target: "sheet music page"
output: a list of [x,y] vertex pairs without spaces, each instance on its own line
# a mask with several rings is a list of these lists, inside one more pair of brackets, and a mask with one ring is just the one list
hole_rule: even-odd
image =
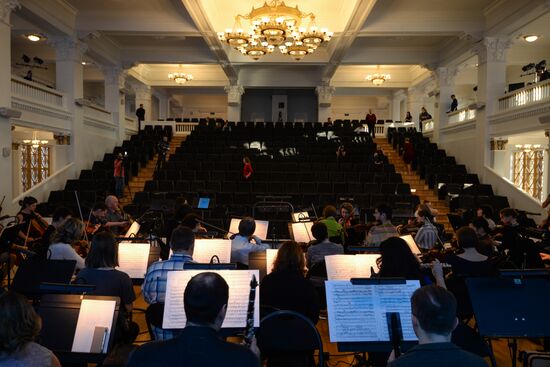
[[420,286],[419,281],[409,281],[405,284],[354,285],[348,281],[325,281],[326,291],[330,342],[364,342],[389,341],[386,312],[399,312],[400,316],[404,340],[417,340],[412,327],[410,299],[413,292]]
[[124,237],[135,237],[139,231],[140,228],[140,224],[136,221],[134,221],[126,233]]
[[330,255],[325,257],[328,280],[348,280],[355,277],[356,271],[356,264],[355,255]]
[[103,346],[103,353],[107,353],[108,343],[110,336],[114,315],[116,305],[116,301],[112,300],[100,300],[84,299],[81,304],[75,334],[71,351],[73,352],[90,353],[95,327],[105,327],[108,329]]
[[298,223],[291,223],[293,237],[296,242],[299,242],[308,243],[315,238],[313,236],[311,233],[311,228],[313,224],[313,222],[302,222]]
[[220,263],[230,263],[231,249],[231,240],[221,239],[196,239],[195,242],[193,254],[193,260],[199,263],[210,263],[211,258],[215,255],[219,257]]
[[138,243],[122,242],[119,243],[118,258],[119,265],[118,270],[125,272],[133,279],[143,279],[146,273],[150,249],[150,243]]
[[278,249],[266,249],[266,274],[268,274],[272,272],[273,270],[274,262],[278,252]]
[[380,255],[378,254],[357,254],[355,255],[349,255],[355,257],[355,271],[354,278],[370,278],[372,275],[371,270],[371,266],[377,274],[379,270],[378,266],[376,262]]
[[401,238],[407,242],[407,244],[413,253],[413,254],[418,255],[422,254],[421,253],[421,252],[412,236],[413,235],[406,235],[399,237]]
[[[195,275],[205,271],[218,273],[225,279],[229,286],[229,297],[227,313],[222,328],[244,328],[246,325],[246,321],[250,288],[250,282],[253,274],[259,279],[259,270],[184,270],[182,271],[172,271],[168,272],[163,324],[162,327],[166,329],[180,329],[185,327],[186,319],[183,303],[183,296],[185,288],[190,279]],[[254,321],[254,326],[259,328],[259,285],[256,290]]]
[[[256,228],[254,234],[262,240],[266,240],[267,236],[269,221],[265,221],[255,220]],[[230,223],[229,232],[236,234],[238,234],[238,227],[241,220],[242,219],[236,218],[232,218]]]

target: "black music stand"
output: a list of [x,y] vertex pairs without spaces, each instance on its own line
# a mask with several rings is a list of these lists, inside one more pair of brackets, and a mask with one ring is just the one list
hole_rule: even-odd
[[116,300],[115,311],[109,339],[107,352],[109,352],[113,346],[117,321],[119,313],[120,301],[118,297],[93,296],[50,294],[44,294],[36,311],[42,317],[42,329],[40,335],[40,344],[53,351],[59,359],[62,365],[93,363],[101,364],[108,354],[100,353],[81,353],[71,352],[81,305],[83,299],[104,300]]
[[516,366],[517,344],[517,339],[524,338],[541,338],[550,336],[550,318],[548,318],[548,310],[550,310],[550,283],[547,271],[546,278],[541,278],[540,270],[534,273],[516,271],[508,275],[504,274],[497,278],[469,278],[465,279],[480,335],[489,340],[489,346],[492,352],[491,338],[513,338],[512,349],[512,366]]
[[261,281],[267,274],[266,251],[258,251],[256,252],[250,252],[248,256],[248,263],[249,269],[259,270],[260,275],[259,280]]
[[32,258],[20,263],[18,270],[14,277],[11,289],[15,292],[22,294],[33,299],[39,298],[41,294],[40,287],[40,283],[61,283],[66,284],[70,283],[76,264],[76,260],[51,260]]

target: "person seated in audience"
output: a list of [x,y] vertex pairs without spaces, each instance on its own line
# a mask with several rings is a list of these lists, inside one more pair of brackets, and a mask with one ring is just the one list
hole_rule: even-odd
[[49,246],[51,243],[52,238],[56,230],[61,227],[66,220],[72,216],[72,212],[68,208],[64,207],[59,207],[52,213],[52,221],[43,234],[39,245],[33,248],[34,252],[36,252],[38,256],[42,258],[46,258]]
[[496,248],[497,244],[490,235],[490,231],[488,221],[481,217],[477,217],[469,224],[470,228],[475,230],[478,237],[478,252],[486,256],[490,257],[496,254]]
[[432,249],[438,241],[438,231],[432,222],[433,218],[430,211],[426,208],[422,208],[417,210],[415,214],[416,221],[421,224],[421,226],[415,236],[415,241],[420,248],[426,250]]
[[391,223],[392,217],[392,208],[385,204],[382,204],[375,208],[374,215],[375,219],[379,224],[371,228],[368,233],[365,243],[370,246],[377,246],[381,244],[381,242],[391,237],[399,236],[396,227]]
[[321,222],[315,222],[311,228],[311,232],[316,241],[316,243],[309,247],[306,254],[307,265],[310,269],[315,264],[319,262],[324,261],[325,256],[329,255],[342,254],[344,253],[344,247],[340,244],[336,244],[329,241],[328,234],[328,230],[325,224]]
[[420,264],[418,260],[411,250],[406,241],[399,237],[394,236],[386,239],[380,243],[380,256],[377,260],[377,264],[379,268],[378,277],[401,277],[412,280],[422,280],[421,273]]
[[343,202],[340,208],[340,217],[338,221],[339,224],[346,230],[352,227],[353,223],[352,224],[353,218],[353,214],[355,210],[352,204],[348,202]]
[[[170,240],[170,247],[172,251],[172,255],[168,260],[155,262],[148,269],[142,286],[142,290],[144,299],[148,304],[165,303],[166,287],[168,272],[178,270],[183,270],[186,262],[193,262],[193,254],[195,239],[194,233],[190,228],[182,226],[178,226],[172,233]],[[153,333],[155,336],[155,340],[165,340],[175,337],[174,331],[161,329],[153,326]]]
[[251,161],[249,157],[244,157],[243,160],[243,176],[245,180],[249,180],[253,173],[253,167],[252,169]]
[[128,220],[126,220],[123,212],[119,205],[119,201],[117,197],[113,195],[108,195],[105,200],[105,204],[107,207],[107,211],[105,217],[106,222],[103,226],[107,228],[116,235],[121,234],[127,230],[129,224]]
[[382,150],[380,149],[379,149],[374,153],[373,158],[373,163],[376,165],[382,165],[385,163],[386,159]]
[[346,150],[345,146],[342,144],[337,148],[336,152],[336,156],[338,160],[341,160],[345,158],[347,153]]
[[304,255],[299,245],[294,241],[286,241],[278,250],[273,266],[273,271],[262,279],[260,290],[260,298],[262,305],[272,307],[283,310],[292,310],[300,313],[307,317],[314,323],[318,322],[319,312],[319,301],[317,292],[309,280],[305,278],[306,269]]
[[222,131],[225,132],[231,132],[232,130],[231,126],[227,120],[226,120],[223,125],[222,127]]
[[434,285],[429,285],[416,289],[411,298],[412,320],[413,329],[419,340],[418,345],[410,349],[396,360],[393,351],[388,361],[388,367],[413,367],[421,366],[426,367],[435,366],[458,367],[487,367],[485,361],[480,357],[461,349],[451,342],[451,334],[458,324],[457,315],[457,302],[453,294],[441,287]]
[[[244,217],[240,222],[238,227],[239,233],[232,238],[231,247],[231,262],[236,264],[236,262],[248,265],[248,257],[249,253],[254,252],[264,251],[271,246],[262,243],[260,238],[254,235],[256,227],[254,219],[250,217]],[[254,243],[251,242],[253,239]]]
[[478,252],[477,247],[479,246],[478,237],[475,230],[469,227],[462,227],[456,231],[457,241],[457,245],[462,252],[458,254],[451,254],[444,257],[443,262],[451,265],[453,275],[463,276],[467,275],[472,276],[489,276],[493,271],[493,263],[488,257]]
[[117,324],[117,328],[115,338],[117,342],[128,344],[133,343],[139,332],[139,326],[131,321],[132,317],[133,303],[136,299],[132,282],[128,274],[115,269],[118,265],[118,244],[113,234],[107,231],[103,231],[95,235],[91,243],[90,251],[85,261],[86,267],[78,273],[75,283],[95,285],[95,290],[91,293],[95,295],[119,297],[121,301],[121,310]]
[[47,258],[54,260],[76,260],[76,269],[79,270],[83,269],[85,265],[84,259],[79,255],[72,245],[74,242],[82,240],[85,227],[83,223],[80,219],[71,217],[66,220],[55,232],[52,237],[51,244],[49,245]]
[[194,276],[188,283],[184,292],[183,302],[187,321],[186,326],[177,337],[166,341],[147,343],[136,350],[131,356],[127,367],[174,366],[199,367],[205,366],[212,367],[216,366],[237,367],[259,367],[259,351],[254,340],[250,348],[240,345],[227,342],[218,335],[226,314],[229,295],[229,285],[218,273],[204,272]]
[[43,233],[49,225],[41,216],[40,214],[36,212],[37,204],[38,203],[37,199],[31,196],[28,196],[19,201],[20,209],[16,216],[22,228],[18,234],[22,244],[27,245],[27,244],[32,245],[33,243],[41,240]]
[[323,218],[319,221],[326,225],[328,232],[329,238],[332,242],[344,244],[344,232],[343,228],[336,220],[337,212],[336,208],[332,205],[327,205],[323,210]]
[[32,306],[25,297],[13,292],[8,292],[0,295],[0,365],[5,366],[21,366],[62,367],[56,356],[48,349],[35,342],[40,333],[41,327],[41,319],[35,312]]
[[196,219],[200,219],[200,216],[195,213],[190,213],[185,216],[181,222],[181,225],[185,227],[191,228],[193,232],[196,236],[201,236],[201,235],[206,233],[207,229],[200,224]]
[[483,205],[479,207],[478,207],[476,211],[476,213],[477,217],[481,217],[487,221],[488,222],[489,230],[492,231],[495,229],[496,225],[493,219],[492,220],[493,215],[493,211],[491,207],[487,205]]

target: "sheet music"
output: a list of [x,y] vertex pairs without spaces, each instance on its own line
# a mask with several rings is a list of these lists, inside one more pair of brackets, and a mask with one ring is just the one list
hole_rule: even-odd
[[140,229],[140,224],[136,221],[134,221],[126,233],[124,237],[135,237],[139,231]]
[[[168,272],[163,323],[162,327],[166,329],[180,329],[185,327],[186,319],[183,303],[183,296],[185,288],[190,279],[197,274],[205,271],[218,273],[225,279],[229,286],[229,297],[227,313],[221,328],[244,328],[246,324],[250,283],[253,274],[259,279],[259,270],[184,270],[182,271],[172,271]],[[259,327],[259,286],[256,290],[254,321],[254,327]]]
[[118,270],[125,272],[133,279],[143,279],[147,270],[150,248],[150,243],[140,243],[122,242],[119,243],[118,258],[119,265]]
[[311,232],[311,228],[313,224],[313,222],[301,222],[299,223],[291,223],[291,224],[293,239],[297,242],[309,243],[310,241],[314,239],[314,238]]
[[51,225],[53,218],[51,217],[42,217],[43,220],[49,225]]
[[421,255],[421,252],[412,236],[413,235],[405,235],[400,237],[401,238],[407,242],[407,244],[413,253],[413,254],[417,255]]
[[95,327],[106,327],[108,330],[106,335],[105,335],[102,352],[107,354],[108,343],[110,336],[114,315],[116,305],[116,301],[112,300],[100,300],[84,299],[81,304],[75,334],[71,351],[73,352],[90,353]]
[[219,259],[220,263],[230,263],[231,249],[231,240],[221,239],[196,239],[195,242],[193,254],[193,260],[199,263],[209,263],[213,256],[216,255]]
[[[256,228],[254,234],[262,240],[265,240],[267,237],[269,221],[265,221],[255,220]],[[229,232],[236,234],[238,234],[238,227],[241,220],[242,219],[236,218],[231,218]]]
[[378,268],[376,261],[379,256],[378,254],[358,254],[356,255],[333,255],[325,256],[325,258],[328,280],[348,280],[352,278],[371,278],[371,267],[378,273]]
[[266,274],[268,274],[272,272],[273,270],[274,262],[278,252],[278,249],[266,249]]
[[347,281],[325,281],[326,289],[330,342],[363,342],[390,341],[388,330],[386,312],[399,312],[404,340],[410,341],[417,340],[412,325],[410,299],[412,294],[420,285],[418,280],[407,280],[406,284],[390,284],[354,285]]
[[301,220],[308,219],[309,221],[309,214],[307,211],[303,211],[301,212],[296,212],[292,213],[292,216],[293,222],[300,222]]

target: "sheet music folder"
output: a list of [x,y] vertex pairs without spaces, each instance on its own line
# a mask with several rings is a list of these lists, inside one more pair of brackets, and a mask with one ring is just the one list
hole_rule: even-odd
[[[69,295],[51,294],[44,294],[36,311],[42,317],[42,327],[40,335],[40,344],[53,351],[60,360],[63,365],[68,365],[80,363],[101,363],[110,351],[113,345],[116,328],[116,323],[119,313],[120,301],[118,297]],[[106,301],[115,301],[114,313],[112,315],[112,323],[109,328],[108,340],[105,340],[106,349],[106,353],[84,353],[72,352],[81,306],[83,300]]]
[[534,338],[550,336],[550,319],[547,314],[550,309],[550,283],[548,279],[534,278],[523,275],[523,277],[479,278],[469,278],[465,280],[467,286],[480,335],[492,338],[506,337],[511,338]]
[[[349,281],[326,281],[327,306],[330,341],[337,342],[339,351],[354,351],[387,352],[392,350],[392,328],[400,336],[402,349],[406,350],[417,344],[417,338],[412,327],[410,299],[413,292],[420,287],[419,280],[406,280],[402,278],[354,278]],[[398,313],[400,321],[397,325],[395,316],[393,328],[391,322],[391,313]]]

